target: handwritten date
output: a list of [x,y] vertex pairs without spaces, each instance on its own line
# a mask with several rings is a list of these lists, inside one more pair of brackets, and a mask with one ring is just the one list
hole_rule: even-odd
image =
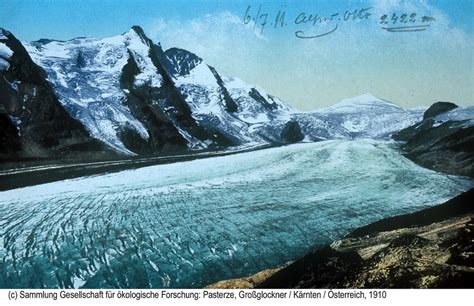
[[[373,18],[372,7],[361,8],[345,10],[344,12],[335,12],[331,14],[323,14],[303,12],[298,13],[294,18],[290,18],[287,13],[284,7],[274,14],[264,12],[262,5],[256,7],[249,5],[246,10],[244,16],[244,24],[253,24],[254,30],[258,30],[261,35],[269,27],[275,29],[288,27],[292,26],[297,28],[294,33],[297,38],[308,39],[322,37],[334,33],[342,23],[360,21],[364,22],[369,21]],[[381,29],[390,32],[414,32],[425,31],[436,19],[431,16],[422,16],[415,12],[398,14],[396,13],[384,14],[378,18],[378,23]]]

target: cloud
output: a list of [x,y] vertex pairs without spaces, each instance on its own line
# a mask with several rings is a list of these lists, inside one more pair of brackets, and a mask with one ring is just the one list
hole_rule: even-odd
[[184,48],[197,53],[202,56],[216,54],[224,52],[233,47],[241,49],[243,45],[252,45],[267,41],[267,38],[261,34],[250,22],[246,26],[241,18],[227,11],[223,11],[215,14],[208,14],[189,20],[172,19],[166,20],[161,18],[157,19],[145,26],[153,39],[162,43],[166,47],[177,47]]
[[[426,0],[411,1],[399,0],[390,0],[384,1],[372,0],[373,12],[378,16],[395,13],[399,15],[405,13],[409,14],[416,13],[418,21],[423,16],[430,16],[435,18],[435,20],[426,32],[420,32],[420,35],[411,35],[421,40],[411,42],[411,49],[420,48],[424,51],[428,51],[433,47],[455,51],[461,49],[472,48],[472,44],[473,40],[471,35],[459,28],[454,26],[450,17],[442,10],[432,5]],[[394,43],[406,43],[410,36],[408,35],[401,35],[395,36],[390,33],[382,32],[387,36],[394,38]],[[419,26],[419,22],[415,24]]]
[[[177,19],[157,19],[143,26],[154,41],[161,42],[164,48],[177,47],[192,51],[216,68],[223,76],[238,77],[249,83],[258,85],[286,100],[301,109],[312,109],[332,104],[343,98],[366,92],[370,92],[406,106],[429,103],[433,99],[443,99],[461,102],[469,93],[472,82],[472,54],[473,38],[471,34],[453,26],[445,12],[422,1],[373,1],[373,16],[369,22],[343,22],[336,32],[321,39],[305,40],[294,38],[294,27],[287,32],[267,31],[264,37],[252,23],[245,25],[241,18],[227,11],[199,16],[189,20]],[[378,19],[382,14],[410,12],[435,17],[436,21],[426,32],[404,33],[390,33],[379,28]]]
[[245,24],[241,18],[227,11],[213,14],[207,14],[190,20],[172,19],[157,19],[144,26],[147,34],[156,42],[160,42],[164,49],[176,47],[188,50],[203,58],[207,64],[215,67],[221,75],[231,77],[238,77],[252,84],[263,85],[257,75],[269,70],[269,62],[273,62],[268,56],[270,50],[268,38],[260,34],[251,23]]

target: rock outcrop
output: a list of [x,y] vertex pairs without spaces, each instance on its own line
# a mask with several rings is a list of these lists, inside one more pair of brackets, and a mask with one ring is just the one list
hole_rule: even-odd
[[468,108],[465,110],[459,110],[455,104],[444,102],[437,102],[425,112],[423,121],[402,130],[392,136],[395,140],[404,142],[401,146],[405,156],[422,166],[438,171],[444,172],[450,174],[474,177],[474,118],[470,116],[473,108]]
[[454,109],[458,107],[456,104],[449,102],[436,102],[425,111],[423,118],[424,120],[426,119],[433,118],[440,114],[447,112]]
[[275,269],[268,269],[247,277],[220,281],[216,283],[210,285],[205,288],[211,289],[250,289],[258,287],[270,277],[283,268],[277,268]]
[[305,135],[302,133],[301,128],[297,121],[289,121],[284,127],[282,131],[280,136],[283,141],[287,143],[296,143],[301,141],[304,139]]

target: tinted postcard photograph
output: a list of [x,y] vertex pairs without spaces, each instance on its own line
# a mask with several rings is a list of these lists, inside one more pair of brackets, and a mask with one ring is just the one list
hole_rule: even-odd
[[[339,297],[344,298],[383,298],[391,289],[474,288],[474,142],[473,1],[421,0],[288,1],[80,0],[0,0],[0,288],[6,289],[5,299],[73,298],[120,292],[134,297],[157,293],[162,298],[257,298],[289,293],[291,298]],[[333,291],[296,291],[305,288]],[[159,289],[144,292],[134,289]]]

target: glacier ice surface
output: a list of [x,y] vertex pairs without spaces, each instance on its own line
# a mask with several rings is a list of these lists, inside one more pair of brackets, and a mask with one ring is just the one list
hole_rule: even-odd
[[116,288],[120,287],[147,288],[171,287],[178,288],[201,287],[219,280],[244,276],[294,260],[318,246],[331,242],[355,228],[386,217],[416,211],[445,201],[474,186],[473,180],[438,173],[418,166],[401,155],[390,142],[359,139],[352,141],[333,140],[307,144],[300,144],[233,155],[150,167],[33,186],[0,193],[0,287],[84,287]]

